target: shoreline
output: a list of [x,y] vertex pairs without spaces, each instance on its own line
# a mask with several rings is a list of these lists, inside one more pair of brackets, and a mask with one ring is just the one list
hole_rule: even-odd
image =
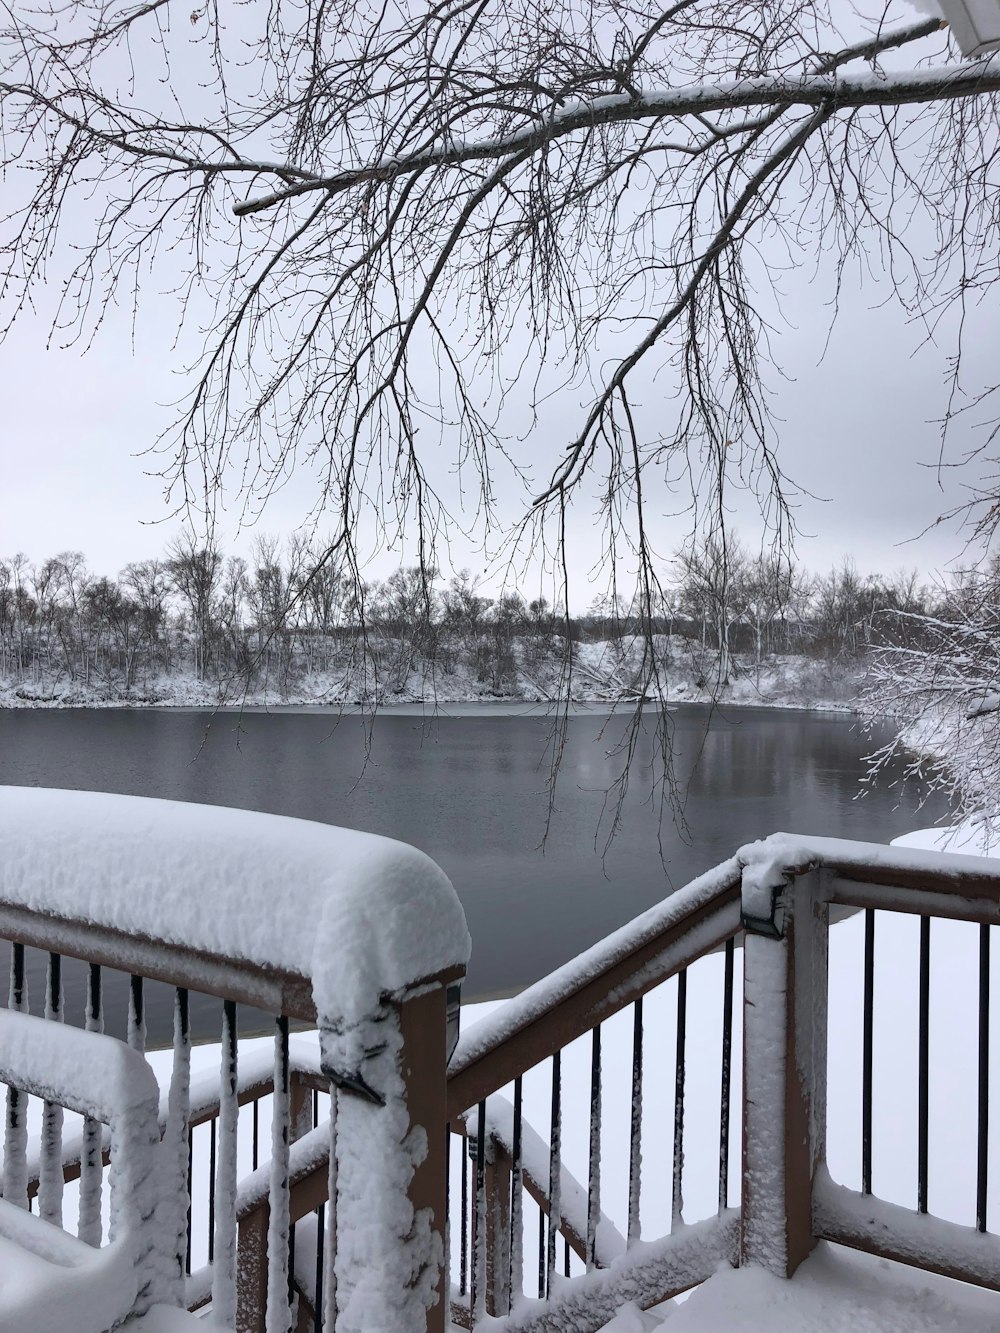
[[[163,700],[32,700],[15,703],[0,700],[0,713],[43,712],[138,712],[276,715],[310,715],[324,717],[359,717],[380,715],[438,718],[498,716],[550,718],[564,711],[570,716],[610,716],[630,713],[638,706],[630,701],[572,699],[544,701],[503,699],[491,700],[454,700],[383,702],[262,702]],[[851,702],[824,700],[805,702],[771,699],[679,698],[659,702],[646,700],[639,706],[643,712],[652,712],[664,707],[669,713],[680,708],[711,708],[721,713],[753,709],[805,713],[833,713],[858,717],[860,710]]]

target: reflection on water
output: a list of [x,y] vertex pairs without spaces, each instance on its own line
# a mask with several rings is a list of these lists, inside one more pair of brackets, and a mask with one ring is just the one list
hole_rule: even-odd
[[[856,800],[869,741],[849,716],[760,709],[715,710],[695,705],[679,705],[672,715],[678,787],[686,793],[684,832],[667,821],[660,827],[662,860],[657,842],[658,793],[651,793],[655,742],[651,717],[639,740],[618,833],[602,860],[608,818],[604,794],[618,772],[614,751],[626,722],[589,713],[571,718],[551,822],[546,835],[551,724],[545,717],[498,713],[432,719],[384,712],[369,739],[362,718],[298,712],[208,714],[183,711],[0,711],[0,782],[103,790],[229,805],[325,821],[393,836],[421,847],[449,873],[465,907],[475,946],[465,993],[470,997],[514,989],[540,976],[751,840],[777,830],[884,841],[944,814],[940,801],[918,811],[916,791],[882,790]],[[162,1027],[166,997],[154,1004]]]

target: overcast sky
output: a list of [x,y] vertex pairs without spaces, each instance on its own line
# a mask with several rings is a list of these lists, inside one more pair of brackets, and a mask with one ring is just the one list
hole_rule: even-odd
[[[946,343],[916,351],[920,335],[887,299],[886,283],[871,279],[846,291],[833,337],[821,362],[830,311],[822,304],[830,289],[812,280],[805,254],[802,271],[789,277],[783,310],[789,326],[778,347],[789,381],[775,380],[775,414],[782,419],[780,462],[790,478],[804,489],[797,511],[801,562],[819,571],[850,555],[863,571],[916,567],[929,575],[961,556],[963,540],[954,522],[919,535],[958,500],[975,473],[938,472],[938,426],[945,399]],[[64,549],[82,549],[95,572],[114,574],[127,562],[156,555],[180,526],[164,499],[162,480],[154,474],[166,461],[151,451],[171,419],[170,404],[183,396],[185,351],[171,346],[176,312],[173,301],[148,286],[134,339],[130,314],[114,311],[88,351],[47,346],[47,320],[24,318],[0,350],[3,393],[0,556],[23,551],[35,562]],[[302,473],[273,499],[257,530],[284,536],[299,526],[315,499],[310,477]],[[586,579],[596,542],[593,507],[578,501],[570,520],[571,561],[577,572],[572,601],[579,610],[591,599]],[[580,416],[580,395],[549,403],[550,417],[526,446],[544,478],[566,443],[559,424]],[[987,376],[1000,339],[1000,313],[983,312],[967,351],[970,385]],[[677,502],[665,493],[661,505],[650,495],[657,549],[666,558],[688,531],[684,517],[668,517]],[[224,549],[247,555],[252,531],[237,541],[236,513],[223,514],[218,533]],[[460,538],[451,546],[451,566],[483,570],[484,555]],[[759,537],[752,510],[734,498],[733,526],[752,543]],[[977,437],[963,424],[954,433],[946,461],[957,462]],[[644,386],[642,408],[648,420],[656,420],[656,385]],[[374,560],[370,574],[383,577],[400,560],[397,553]],[[500,490],[512,510],[519,497]]]

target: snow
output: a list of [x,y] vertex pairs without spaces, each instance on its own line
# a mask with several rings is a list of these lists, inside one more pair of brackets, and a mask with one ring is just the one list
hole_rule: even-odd
[[[45,677],[30,686],[0,675],[0,707],[26,709],[105,708],[173,708],[214,709],[225,707],[312,710],[350,714],[372,709],[417,714],[440,709],[453,716],[483,710],[493,715],[540,706],[550,710],[568,698],[573,706],[594,706],[606,713],[617,706],[629,709],[637,703],[636,683],[642,679],[643,646],[639,637],[574,644],[574,658],[568,683],[561,651],[538,663],[530,662],[523,644],[514,651],[517,667],[502,698],[490,682],[481,680],[474,664],[460,659],[453,672],[445,672],[438,663],[417,654],[412,667],[402,680],[393,672],[366,671],[363,676],[348,662],[342,669],[306,671],[281,684],[205,681],[184,670],[152,678],[139,689],[126,692],[115,681],[76,682],[63,676]],[[669,661],[664,702],[851,710],[863,677],[858,667],[795,654],[767,654],[759,665],[749,655],[732,654],[732,679],[721,685],[712,664],[691,641],[677,634],[661,641]]]
[[133,1256],[125,1246],[110,1246],[100,1251],[0,1198],[0,1333],[19,1333],[27,1328],[39,1333],[103,1333],[130,1311],[138,1293]]
[[[664,1319],[662,1326],[668,1333],[959,1333],[995,1333],[1000,1315],[1000,1299],[994,1293],[981,1291],[877,1258],[821,1243],[789,1282],[756,1267],[721,1270]],[[604,1333],[631,1333],[628,1323],[613,1322]]]
[[[111,1186],[110,1243],[101,1251],[32,1216],[7,1198],[1,1201],[0,1234],[7,1261],[0,1269],[3,1316],[0,1329],[30,1325],[44,1330],[101,1330],[135,1306],[141,1311],[153,1301],[176,1295],[177,1287],[163,1243],[165,1217],[159,1214],[159,1169],[162,1153],[156,1113],[160,1094],[154,1075],[142,1057],[119,1041],[7,1009],[0,1011],[0,1081],[109,1125],[111,1137]],[[5,1159],[22,1155],[17,1140],[5,1146]],[[113,1320],[106,1317],[109,1300],[116,1306]]]
[[0,789],[0,901],[178,945],[311,978],[321,1026],[351,1026],[376,1010],[383,995],[399,992],[410,983],[467,963],[471,943],[460,903],[447,877],[427,855],[392,839],[281,816],[155,799],[72,791],[4,787]]

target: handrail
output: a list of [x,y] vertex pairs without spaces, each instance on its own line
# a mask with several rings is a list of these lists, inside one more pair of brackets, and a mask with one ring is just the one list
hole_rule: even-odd
[[708,950],[717,947],[740,929],[741,880],[745,867],[773,867],[777,879],[821,867],[831,878],[833,900],[848,906],[876,906],[923,912],[930,893],[938,913],[974,920],[1000,920],[988,904],[1000,905],[1000,872],[991,870],[983,858],[942,853],[930,858],[920,851],[877,844],[780,833],[740,849],[735,856],[698,878],[527,989],[463,1034],[449,1067],[449,1115],[451,1119],[609,1017]]
[[[322,1049],[320,1086],[342,1110],[317,1137],[342,1143],[350,1163],[341,1170],[336,1222],[347,1237],[360,1222],[370,1191],[403,1191],[433,1230],[444,1228],[443,1133],[433,1140],[422,1161],[414,1162],[407,1124],[444,1124],[446,986],[463,976],[470,941],[460,903],[444,872],[419,850],[386,838],[302,820],[233,809],[102,793],[0,786],[0,936],[12,942],[11,1009],[28,1010],[25,946],[48,953],[44,995],[45,1019],[64,1018],[63,957],[87,961],[86,1027],[98,1032],[104,1024],[104,966],[128,975],[128,1044],[143,1050],[146,978],[173,985],[174,1043],[162,1156],[168,1193],[177,1200],[190,1198],[191,1129],[212,1120],[209,1228],[213,1305],[220,1320],[253,1331],[280,1326],[288,1300],[289,1255],[297,1209],[327,1192],[328,1170],[294,1179],[295,1093],[288,1043],[290,1018],[317,1023]],[[372,1293],[368,1305],[437,1330],[437,1317],[427,1313],[426,1286],[441,1282],[440,1254],[396,1207],[379,1219],[381,1241],[413,1253],[411,1282]],[[267,1204],[241,1217],[237,1186],[237,1125],[240,1106],[268,1087],[274,1100]],[[217,1101],[191,1106],[191,991],[219,997],[222,1052]],[[250,1088],[240,1087],[236,1004],[263,1009],[274,1018],[273,1073]],[[41,1215],[61,1226],[64,1176],[61,1125],[42,1139],[38,1192]],[[97,1124],[85,1121],[80,1157],[81,1194],[99,1240],[104,1146]],[[368,1264],[344,1245],[336,1285],[342,1300],[368,1278]],[[176,1273],[191,1265],[191,1224],[177,1207],[177,1233],[168,1238]],[[246,1221],[268,1214],[266,1233],[241,1253]],[[396,1054],[421,1053],[400,1072]]]
[[735,857],[698,878],[509,1001],[461,1037],[448,1069],[448,1111],[450,1120],[627,1006],[700,956],[717,948],[740,930],[740,865]]

